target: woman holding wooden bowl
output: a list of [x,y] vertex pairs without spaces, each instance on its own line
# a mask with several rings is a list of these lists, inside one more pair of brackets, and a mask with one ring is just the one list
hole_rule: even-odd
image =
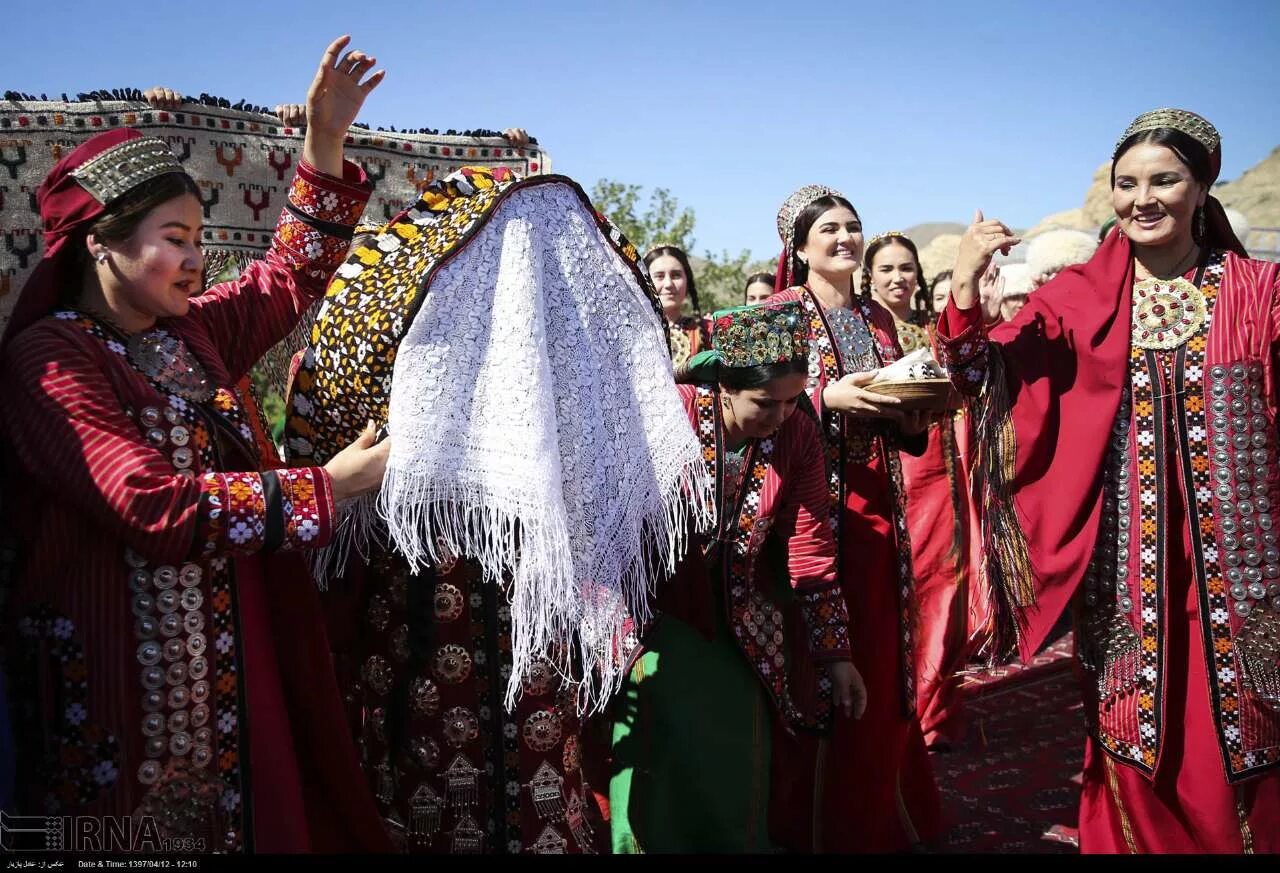
[[[855,290],[864,252],[862,222],[849,200],[832,188],[805,186],[785,200],[776,223],[784,246],[778,272],[779,293],[769,301],[800,300],[810,321],[809,394],[820,419],[826,449],[842,586],[852,625],[860,629],[853,643],[853,661],[868,686],[868,709],[861,720],[839,722],[829,740],[796,740],[774,746],[775,839],[792,849],[832,851],[900,851],[931,838],[938,832],[938,797],[915,710],[914,649],[914,587],[899,451],[920,455],[926,444],[926,428],[935,411],[908,408],[902,399],[883,393],[873,384],[881,368],[902,356],[892,314]],[[822,781],[797,779],[797,774],[812,774],[822,766]]]

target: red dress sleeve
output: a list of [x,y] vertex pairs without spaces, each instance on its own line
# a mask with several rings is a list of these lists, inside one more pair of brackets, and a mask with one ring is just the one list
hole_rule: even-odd
[[323,173],[304,161],[299,164],[266,257],[249,265],[238,279],[216,285],[192,301],[189,317],[204,326],[228,368],[231,380],[236,383],[270,348],[290,334],[307,309],[322,296],[331,276],[346,256],[355,226],[372,191],[361,169],[347,161],[343,180]]
[[35,480],[143,556],[170,564],[198,557],[234,556],[274,550],[321,546],[329,540],[335,522],[331,482],[323,468],[300,468],[267,472],[205,472],[191,479],[177,474],[169,458],[144,440],[137,424],[124,410],[108,376],[111,366],[66,327],[51,323],[30,328],[5,348],[4,380],[0,392],[6,411],[4,429],[20,466]]
[[813,422],[804,414],[795,413],[788,419],[785,436],[779,433],[779,449],[788,460],[781,507],[774,528],[786,548],[789,576],[810,635],[810,652],[819,660],[847,660],[851,658],[847,607],[838,582],[835,540],[829,521],[830,499],[823,460],[824,455],[819,434]]
[[968,309],[959,309],[951,298],[938,323],[937,334],[937,345],[940,363],[947,369],[953,384],[958,391],[969,396],[976,396],[984,383],[988,366],[988,343],[982,323],[982,307],[976,304]]

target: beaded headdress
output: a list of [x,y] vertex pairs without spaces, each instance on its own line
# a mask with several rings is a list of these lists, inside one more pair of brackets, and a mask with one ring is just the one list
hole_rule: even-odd
[[831,196],[846,199],[842,193],[832,188],[822,185],[806,185],[793,193],[784,201],[777,214],[777,229],[783,244],[783,249],[779,257],[775,281],[775,291],[780,291],[790,286],[793,276],[792,272],[793,240],[795,225],[800,215],[809,205],[822,198]]
[[809,351],[809,323],[802,306],[797,300],[777,303],[766,302],[758,305],[738,307],[718,311],[713,314],[713,347],[721,366],[735,368],[774,364],[807,358]]
[[645,253],[642,260],[646,260],[660,250],[666,248],[670,248],[678,250],[688,256],[688,254],[683,247],[674,243],[664,241],[656,243],[649,248]]
[[884,241],[891,239],[908,239],[907,235],[901,231],[894,230],[881,233],[876,235],[869,240],[867,247],[869,249]]
[[806,185],[789,196],[782,205],[777,215],[777,229],[784,246],[790,246],[796,220],[806,207],[815,201],[828,196],[845,197],[839,191],[822,185]]
[[163,140],[152,137],[136,137],[107,150],[72,170],[70,174],[82,188],[101,204],[105,206],[143,182],[165,174],[185,172],[177,157]]
[[1127,139],[1136,134],[1159,129],[1172,129],[1188,135],[1201,143],[1210,154],[1217,152],[1221,141],[1219,133],[1211,123],[1200,115],[1186,110],[1171,108],[1162,108],[1141,114],[1130,124],[1116,144],[1116,152]]

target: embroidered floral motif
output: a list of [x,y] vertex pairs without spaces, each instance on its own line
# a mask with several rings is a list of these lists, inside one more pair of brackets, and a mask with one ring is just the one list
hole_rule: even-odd
[[76,638],[74,625],[69,618],[56,614],[50,606],[40,605],[19,619],[18,630],[22,643],[22,668],[13,674],[15,699],[40,700],[41,690],[29,686],[43,671],[37,660],[42,651],[52,661],[58,686],[54,696],[63,703],[61,718],[42,726],[50,735],[49,754],[35,765],[43,772],[42,783],[49,787],[44,799],[44,813],[56,814],[89,804],[115,785],[122,757],[117,738],[92,721],[88,701],[88,671],[82,644]]
[[333,507],[327,481],[318,481],[316,468],[287,468],[275,471],[281,492],[281,507],[285,521],[285,536],[279,547],[283,550],[313,548],[322,544],[320,539],[325,530],[325,521],[333,517]]
[[207,472],[200,479],[202,490],[199,507],[199,537],[203,544],[203,554],[207,557],[217,553],[252,554],[262,549],[266,528],[266,503],[263,493],[261,475],[257,473],[229,473]]
[[353,188],[340,193],[327,186],[336,183],[318,177],[316,171],[303,165],[294,177],[288,196],[291,209],[282,210],[276,229],[275,249],[290,265],[317,277],[329,277],[346,254],[350,243],[350,236],[336,236],[321,229],[321,225],[306,224],[306,219],[347,227],[354,227],[364,209],[366,197],[363,191]]
[[798,302],[766,303],[717,311],[714,315],[713,347],[724,355],[724,367],[749,367],[787,362],[808,355],[808,325],[803,309]]
[[968,396],[977,397],[981,392],[988,369],[989,344],[981,324],[975,324],[953,338],[939,337],[938,348],[938,360],[948,372],[956,389]]
[[847,610],[843,601],[843,595],[837,585],[817,591],[797,592],[810,636],[810,650],[820,658],[834,654],[845,658],[850,650],[847,620]]

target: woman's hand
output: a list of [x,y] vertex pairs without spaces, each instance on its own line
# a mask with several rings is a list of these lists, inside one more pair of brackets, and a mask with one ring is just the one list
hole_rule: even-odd
[[157,86],[143,91],[143,99],[152,107],[158,109],[173,110],[178,108],[184,100],[181,94],[171,89],[161,86]]
[[508,128],[503,131],[502,136],[506,139],[514,146],[521,148],[527,146],[531,142],[531,138],[525,129],[521,128]]
[[990,265],[995,252],[1000,251],[1008,255],[1008,250],[1021,241],[1006,225],[995,219],[988,220],[984,218],[981,210],[976,210],[973,221],[962,236],[953,273],[952,296],[959,309],[970,309],[978,302],[979,280]]
[[350,445],[334,456],[324,468],[330,477],[335,502],[357,497],[377,489],[381,485],[390,449],[390,438],[375,444],[376,430],[371,421],[364,432]]
[[979,281],[979,299],[982,309],[983,320],[986,325],[992,325],[1004,319],[1001,310],[1004,293],[1004,277],[1001,276],[999,266],[993,261],[988,264]]
[[829,666],[833,687],[833,704],[847,718],[860,719],[864,713],[867,705],[867,691],[862,677],[851,661],[836,661]]
[[307,95],[306,106],[306,128],[303,157],[321,172],[341,177],[343,144],[347,131],[356,118],[367,96],[384,78],[386,70],[379,70],[362,83],[361,78],[376,64],[376,59],[357,49],[341,54],[350,41],[350,36],[343,35],[327,48]]
[[306,126],[306,106],[303,104],[280,104],[275,107],[275,113],[280,119],[283,125],[290,127],[296,127],[301,128]]
[[904,416],[899,408],[901,400],[892,396],[878,394],[864,387],[870,385],[879,371],[873,370],[848,374],[824,389],[822,397],[824,408],[853,416],[880,418],[901,421]]

